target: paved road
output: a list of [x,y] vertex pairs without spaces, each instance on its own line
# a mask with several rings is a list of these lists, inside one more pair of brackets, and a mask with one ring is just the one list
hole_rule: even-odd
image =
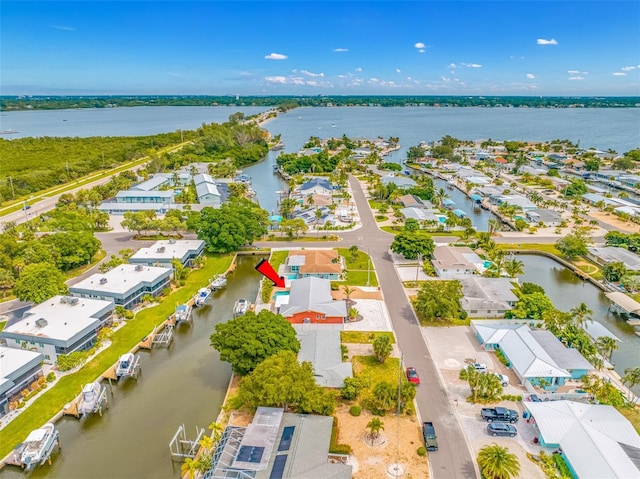
[[[394,236],[380,230],[370,209],[360,184],[355,178],[351,176],[350,183],[353,195],[363,225],[356,230],[339,234],[343,241],[321,243],[321,247],[348,247],[354,244],[370,254],[375,267],[400,348],[404,355],[404,363],[417,368],[421,378],[421,384],[417,389],[416,400],[420,419],[434,421],[438,436],[439,450],[428,455],[433,478],[439,479],[472,478],[478,477],[477,471],[464,435],[440,378],[423,337],[416,317],[389,254],[389,248]],[[262,242],[255,245],[269,247],[284,246],[293,247],[298,246],[309,247],[309,243],[286,243]],[[440,241],[451,242],[451,237],[441,237]]]

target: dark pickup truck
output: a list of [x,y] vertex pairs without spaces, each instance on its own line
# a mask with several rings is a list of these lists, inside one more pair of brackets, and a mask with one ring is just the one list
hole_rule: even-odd
[[432,422],[423,422],[423,436],[425,444],[427,451],[437,451],[438,449],[437,438],[434,427]]
[[482,419],[488,422],[498,421],[514,423],[518,422],[519,417],[519,413],[515,410],[509,409],[502,407],[498,407],[494,408],[483,408],[481,411],[481,415]]

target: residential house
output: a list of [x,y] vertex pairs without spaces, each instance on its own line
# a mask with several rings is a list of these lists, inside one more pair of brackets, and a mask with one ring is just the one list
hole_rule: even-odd
[[22,396],[21,392],[43,377],[43,372],[42,363],[44,358],[41,353],[24,349],[0,346],[0,418],[8,413],[11,409],[10,404],[15,401],[22,401]]
[[507,205],[514,206],[521,209],[526,212],[526,211],[538,209],[535,204],[525,197],[520,195],[501,195],[499,196],[490,198],[490,202],[499,206],[505,204],[503,205]]
[[313,194],[318,194],[331,196],[334,191],[334,189],[327,179],[323,178],[315,177],[306,182],[297,188],[296,192],[301,195],[306,196]]
[[112,301],[117,305],[132,309],[140,303],[145,295],[156,297],[160,296],[165,288],[169,287],[172,273],[171,269],[163,267],[144,266],[143,264],[123,264],[105,273],[97,273],[69,287],[69,291],[74,296],[85,298],[92,298]]
[[418,185],[413,179],[405,176],[397,176],[393,173],[388,175],[381,178],[381,181],[384,186],[386,186],[391,183],[395,184],[400,190],[412,188]]
[[454,279],[463,276],[469,276],[478,273],[483,264],[483,260],[468,247],[453,247],[446,245],[437,245],[434,250],[433,256],[431,261],[437,276],[443,279]]
[[605,478],[628,479],[640,479],[640,437],[630,422],[613,406],[561,400],[545,402],[523,402],[533,418],[533,423],[538,432],[538,441],[541,446],[559,450],[573,477],[583,479],[601,479]]
[[546,227],[559,227],[563,221],[562,217],[557,211],[549,209],[536,209],[534,210],[529,210],[525,212],[526,220],[530,223],[538,224],[541,223]]
[[314,375],[317,384],[323,387],[336,388],[340,388],[344,386],[344,380],[353,375],[352,366],[351,362],[343,362],[341,347],[340,330],[334,329],[324,329],[323,326],[317,326],[313,325],[314,329],[310,330],[300,328],[300,325],[296,325],[297,337],[300,342],[300,350],[298,354],[298,362],[308,361],[313,365]]
[[512,291],[514,287],[509,278],[487,278],[479,276],[466,276],[459,279],[462,284],[463,290],[463,297],[461,300],[461,305],[464,311],[472,318],[488,318],[503,317],[506,311],[510,310],[519,299]]
[[149,247],[139,249],[136,253],[131,256],[128,261],[132,264],[141,264],[149,266],[160,266],[169,268],[173,268],[171,261],[177,258],[184,267],[189,267],[193,266],[193,261],[203,253],[205,245],[204,240],[180,240],[170,239],[158,241]]
[[612,262],[622,262],[625,266],[627,270],[634,271],[640,271],[640,256],[624,248],[607,246],[608,247],[589,247],[587,257],[590,259],[603,266]]
[[170,185],[170,177],[166,176],[167,175],[156,174],[149,179],[143,182],[131,187],[129,191],[150,191],[159,190],[163,186]]
[[59,355],[90,349],[96,343],[98,331],[110,322],[115,306],[113,302],[103,300],[62,296],[58,295],[32,307],[24,313],[20,320],[4,328],[0,333],[0,338],[4,339],[8,347],[35,351],[42,354],[44,363],[55,364]]
[[640,176],[636,175],[626,174],[627,175],[622,175],[617,178],[617,182],[618,181],[624,185],[631,188],[636,188],[638,184],[639,186],[640,184]]
[[423,200],[419,197],[415,195],[409,194],[398,197],[398,202],[405,208],[409,208],[413,207],[418,208],[432,209],[433,205],[427,200]]
[[406,208],[402,208],[399,210],[405,219],[415,219],[421,223],[428,222],[432,223],[435,225],[446,222],[446,216],[441,214],[440,214],[438,210],[429,209],[425,209],[418,207],[408,207]]
[[285,264],[283,275],[291,279],[298,279],[308,277],[314,277],[332,280],[340,280],[343,267],[342,261],[336,250],[326,249],[314,249],[312,250],[291,250]]
[[222,195],[215,181],[211,175],[203,173],[194,176],[193,178],[199,203],[214,207],[220,206],[222,202]]
[[528,391],[535,391],[534,386],[538,386],[547,391],[555,391],[569,380],[579,381],[586,374],[595,368],[575,349],[566,347],[549,331],[540,329],[532,330],[529,325],[521,322],[476,321],[472,321],[472,330],[485,350],[500,350],[508,362],[510,367]]
[[292,324],[318,323],[325,324],[342,324],[348,316],[346,302],[342,300],[333,300],[331,293],[331,288],[329,279],[322,279],[312,276],[292,281],[290,291],[288,304],[282,304],[279,313],[285,317]]
[[317,479],[352,479],[352,466],[329,460],[329,452],[334,418],[327,416],[286,413],[280,408],[258,407],[251,423],[246,427],[230,425],[226,427],[215,449],[209,470],[205,472],[203,479],[296,479],[300,478]]

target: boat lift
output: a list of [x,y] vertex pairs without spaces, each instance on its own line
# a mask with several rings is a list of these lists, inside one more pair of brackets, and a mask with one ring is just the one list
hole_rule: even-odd
[[172,460],[178,461],[182,461],[187,458],[193,459],[197,454],[199,447],[199,442],[202,438],[205,432],[205,429],[196,427],[196,440],[188,440],[184,424],[179,426],[177,430],[169,444]]
[[90,410],[80,411],[79,408],[83,392],[72,402],[63,406],[63,415],[72,415],[79,419],[84,415],[91,414],[98,412],[101,417],[102,415],[103,409],[108,409],[109,407],[107,392],[106,386],[102,386],[92,409]]
[[152,342],[152,346],[161,345],[166,345],[167,347],[172,343],[173,337],[174,325],[170,324],[167,324],[162,331],[154,335]]
[[14,465],[24,468],[25,471],[29,471],[37,467],[45,464],[46,461],[51,466],[51,454],[57,449],[61,450],[59,439],[59,431],[55,428],[53,435],[53,439],[47,448],[43,452],[42,456],[38,461],[30,462],[22,462],[21,459],[22,452],[25,447],[24,443],[20,444],[14,451],[8,463]]

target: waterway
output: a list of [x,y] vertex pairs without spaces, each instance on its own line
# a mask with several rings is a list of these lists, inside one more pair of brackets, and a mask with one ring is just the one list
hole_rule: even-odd
[[[232,374],[229,364],[219,360],[219,355],[210,345],[209,338],[216,324],[231,319],[233,305],[238,298],[256,298],[260,275],[253,269],[258,261],[258,256],[239,256],[236,271],[230,275],[227,286],[213,295],[206,306],[195,311],[191,326],[182,324],[177,328],[173,343],[169,349],[161,347],[148,352],[140,352],[142,371],[138,380],[129,379],[113,385],[109,409],[101,417],[97,415],[79,420],[68,416],[58,422],[62,452],[54,455],[52,466],[45,465],[28,474],[30,478],[90,478],[94,479],[167,478],[174,479],[180,475],[180,463],[171,461],[168,445],[179,425],[184,424],[189,438],[194,440],[196,426],[206,428],[217,417]],[[24,472],[9,465],[0,471],[1,479],[25,478]]]
[[567,268],[549,258],[536,255],[517,255],[516,258],[524,263],[524,275],[519,278],[521,282],[525,281],[535,283],[543,287],[547,295],[558,309],[567,311],[584,301],[593,312],[592,318],[603,325],[612,333],[621,339],[618,350],[613,352],[612,360],[615,364],[615,371],[623,377],[625,368],[640,367],[640,338],[634,334],[634,328],[608,310],[610,303],[601,290],[587,281],[584,281]]

